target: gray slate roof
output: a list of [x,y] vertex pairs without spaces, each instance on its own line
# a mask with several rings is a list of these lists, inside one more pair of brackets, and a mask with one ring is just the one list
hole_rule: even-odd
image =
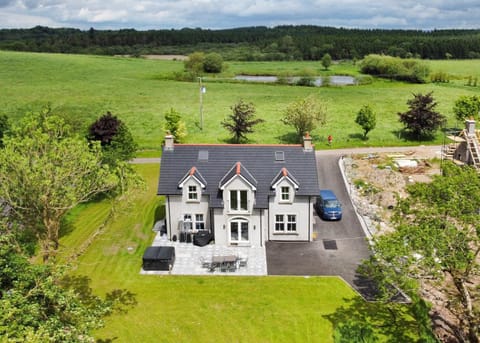
[[[201,191],[210,196],[210,207],[219,208],[223,207],[222,200],[222,192],[219,188],[220,181],[235,168],[236,162],[241,162],[241,166],[255,179],[257,188],[255,208],[268,208],[268,197],[275,194],[271,186],[273,181],[284,167],[293,175],[299,187],[296,192],[296,196],[316,196],[319,191],[317,176],[317,171],[314,151],[305,151],[301,145],[205,145],[175,144],[173,150],[164,150],[162,155],[158,190],[157,195],[182,195],[182,190],[177,185],[194,166],[206,182],[206,188]],[[275,160],[275,152],[284,151],[284,160]],[[208,159],[204,159],[207,154]],[[244,170],[241,175],[245,175]]]

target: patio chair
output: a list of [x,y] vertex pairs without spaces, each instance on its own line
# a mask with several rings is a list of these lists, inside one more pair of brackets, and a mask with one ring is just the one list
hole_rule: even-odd
[[239,259],[239,267],[245,267],[247,266],[248,258],[246,257],[242,257],[240,258]]
[[210,268],[211,266],[211,262],[205,259],[205,257],[201,256],[200,255],[199,259],[202,267],[205,268]]

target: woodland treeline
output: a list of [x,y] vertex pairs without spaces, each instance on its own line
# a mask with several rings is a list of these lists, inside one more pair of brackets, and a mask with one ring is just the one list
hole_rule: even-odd
[[473,30],[437,30],[427,31],[413,30],[353,29],[311,26],[250,27],[218,30],[195,28],[138,31],[133,29],[109,30],[82,30],[70,28],[53,28],[38,26],[28,29],[0,29],[0,49],[6,50],[109,55],[126,54],[137,56],[145,54],[189,54],[195,51],[219,52],[225,60],[320,60],[327,52],[334,59],[360,59],[369,54],[383,54],[399,57],[412,57],[428,59],[446,59],[450,58],[465,59],[480,58],[480,29]]

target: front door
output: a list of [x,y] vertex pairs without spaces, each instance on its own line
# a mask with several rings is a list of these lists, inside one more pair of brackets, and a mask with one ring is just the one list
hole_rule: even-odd
[[230,225],[230,244],[249,243],[249,224],[247,220],[239,218],[236,218],[231,220]]

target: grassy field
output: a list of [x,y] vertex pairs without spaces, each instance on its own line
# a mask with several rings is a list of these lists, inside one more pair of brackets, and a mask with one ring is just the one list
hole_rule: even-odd
[[[74,273],[82,285],[92,288],[96,294],[103,295],[117,289],[126,290],[134,294],[136,305],[129,308],[127,313],[117,313],[107,318],[105,327],[96,333],[96,337],[105,341],[109,339],[119,342],[326,342],[333,342],[333,328],[340,323],[352,322],[370,323],[385,343],[401,337],[403,341],[412,341],[416,331],[416,324],[408,313],[410,307],[400,306],[397,310],[397,321],[394,325],[388,311],[379,304],[367,304],[343,281],[335,277],[221,277],[146,276],[139,274],[143,252],[150,243],[153,236],[151,229],[155,210],[162,201],[155,194],[159,165],[137,165],[137,169],[146,181],[146,189],[131,199],[128,207],[118,210],[114,219],[108,222],[77,261]],[[100,226],[108,215],[109,204],[100,202],[77,208],[68,218],[69,230],[61,237],[62,256],[71,256]]]
[[[230,112],[230,107],[240,99],[254,103],[257,109],[257,115],[265,120],[249,137],[252,143],[290,143],[293,130],[280,122],[284,108],[292,101],[312,94],[328,104],[327,124],[311,133],[319,148],[327,148],[326,138],[330,133],[334,138],[334,147],[415,145],[420,143],[398,139],[399,124],[397,112],[407,110],[406,101],[415,93],[432,91],[438,103],[438,110],[449,118],[448,126],[456,126],[452,111],[453,103],[461,95],[478,94],[479,88],[465,86],[465,78],[471,75],[480,77],[480,60],[464,61],[429,61],[432,70],[456,74],[451,83],[417,85],[381,80],[361,86],[312,88],[275,85],[217,82],[206,82],[207,92],[203,97],[204,123],[203,131],[199,127],[199,91],[197,82],[179,82],[166,79],[165,76],[183,69],[183,62],[94,56],[0,52],[0,112],[9,115],[14,121],[28,111],[39,109],[49,102],[56,113],[65,113],[74,127],[82,129],[108,110],[126,122],[142,149],[159,150],[164,134],[163,127],[164,113],[172,107],[182,113],[188,129],[187,142],[222,143],[228,141],[229,135],[220,123]],[[224,77],[239,73],[262,74],[296,74],[306,70],[323,73],[320,63],[308,62],[230,62]],[[366,142],[361,139],[361,129],[354,122],[355,114],[363,104],[371,104],[377,114],[377,128],[370,133]],[[358,74],[357,67],[347,63],[333,64],[328,74]],[[440,143],[443,137],[440,133],[432,143]]]

